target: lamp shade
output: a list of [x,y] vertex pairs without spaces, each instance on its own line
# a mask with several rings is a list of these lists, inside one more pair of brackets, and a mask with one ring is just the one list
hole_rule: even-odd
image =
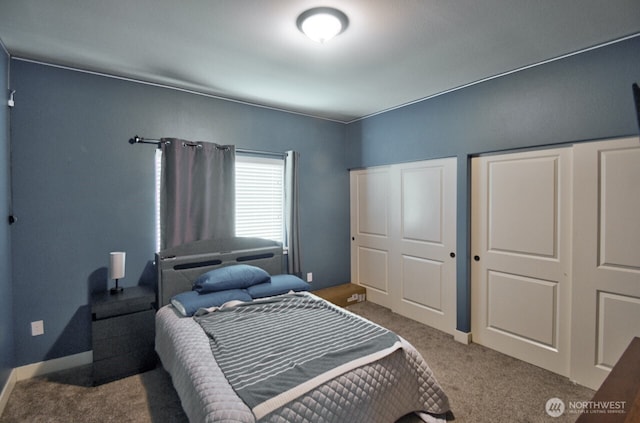
[[110,252],[109,273],[109,279],[122,279],[125,275],[125,264],[126,252]]

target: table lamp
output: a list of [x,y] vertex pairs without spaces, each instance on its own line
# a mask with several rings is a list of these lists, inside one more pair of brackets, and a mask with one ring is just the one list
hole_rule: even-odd
[[123,288],[118,286],[118,279],[125,277],[125,264],[126,252],[110,252],[109,273],[109,279],[115,279],[115,287],[110,289],[111,294],[116,294],[122,292]]

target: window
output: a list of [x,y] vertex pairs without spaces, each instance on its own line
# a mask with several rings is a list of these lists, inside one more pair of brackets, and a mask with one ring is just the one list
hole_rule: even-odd
[[236,236],[245,237],[258,237],[283,242],[284,228],[284,160],[280,158],[261,157],[242,155],[237,155],[236,160]]
[[[235,215],[236,223],[236,236],[245,237],[258,237],[275,240],[282,243],[284,236],[284,159],[268,157],[243,155],[236,155],[236,211]],[[159,148],[156,153],[156,251],[160,251],[160,210],[161,164],[162,152]]]

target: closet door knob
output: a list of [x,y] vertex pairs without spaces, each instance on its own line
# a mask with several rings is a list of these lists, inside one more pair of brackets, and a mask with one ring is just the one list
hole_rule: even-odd
[[480,258],[477,254],[476,256],[475,254],[474,259],[476,262],[480,261]]
[[456,256],[454,252],[450,252],[450,254],[449,254],[451,258],[455,258],[455,256]]

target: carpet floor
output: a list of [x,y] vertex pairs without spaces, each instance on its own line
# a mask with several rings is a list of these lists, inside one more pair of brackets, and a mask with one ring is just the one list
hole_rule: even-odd
[[[565,401],[587,401],[593,396],[594,391],[572,383],[568,379],[476,344],[464,345],[457,342],[449,335],[396,314],[387,309],[368,302],[350,305],[350,310],[395,332],[413,344],[427,361],[449,398],[456,422],[490,423],[513,422],[574,422],[578,415],[566,414],[554,419],[545,413],[545,403],[551,398],[559,398]],[[90,365],[18,382],[15,387],[0,419],[0,423],[99,423],[103,422],[184,423],[188,422],[168,374],[161,368],[99,386],[93,388]],[[412,423],[417,421],[413,416],[401,419],[401,423]]]

